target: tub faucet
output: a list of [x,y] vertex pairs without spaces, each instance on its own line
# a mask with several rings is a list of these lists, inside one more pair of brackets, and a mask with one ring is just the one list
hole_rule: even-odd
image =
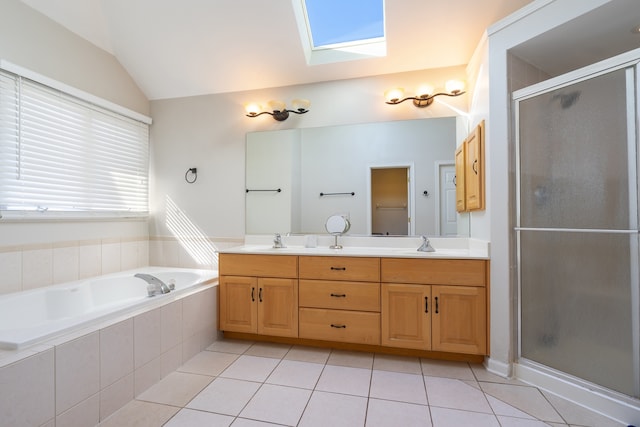
[[175,285],[168,286],[161,280],[154,276],[150,274],[141,273],[137,273],[134,277],[142,279],[148,283],[147,289],[149,298],[158,294],[164,294],[168,293],[175,288]]
[[417,251],[426,252],[435,252],[435,250],[431,245],[427,237],[423,235],[424,236],[421,236],[423,241],[421,245],[417,250]]
[[286,247],[282,241],[282,238],[280,233],[276,233],[275,235],[273,248],[286,248]]

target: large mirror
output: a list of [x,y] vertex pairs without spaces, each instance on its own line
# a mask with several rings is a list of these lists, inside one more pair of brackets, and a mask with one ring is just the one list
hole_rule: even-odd
[[326,234],[325,221],[332,215],[342,215],[350,221],[352,235],[396,235],[469,236],[469,215],[455,212],[455,185],[454,156],[456,141],[464,139],[467,133],[467,121],[462,116],[425,119],[258,132],[248,133],[246,143],[246,234],[290,233],[295,234]]

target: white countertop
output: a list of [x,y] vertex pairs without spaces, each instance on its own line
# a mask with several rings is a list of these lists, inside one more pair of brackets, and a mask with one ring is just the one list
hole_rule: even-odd
[[344,247],[340,249],[331,249],[329,246],[334,244],[334,236],[318,235],[314,237],[317,242],[315,247],[307,247],[310,239],[305,236],[282,236],[282,240],[286,247],[282,248],[273,248],[273,236],[267,235],[245,236],[245,245],[221,250],[220,253],[249,254],[289,255],[342,256],[415,258],[454,259],[489,259],[489,242],[481,240],[468,238],[428,238],[435,252],[421,252],[416,250],[422,243],[421,237],[390,237],[378,236],[372,237],[344,236],[338,237],[338,243]]

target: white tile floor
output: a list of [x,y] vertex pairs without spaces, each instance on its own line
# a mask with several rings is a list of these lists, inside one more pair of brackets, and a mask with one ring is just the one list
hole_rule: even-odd
[[216,342],[100,424],[104,427],[117,426],[215,427],[220,426],[247,427],[271,426],[340,427],[368,426],[495,427],[581,426],[605,427],[622,425],[536,388],[490,374],[480,365],[384,355],[241,341],[222,340]]

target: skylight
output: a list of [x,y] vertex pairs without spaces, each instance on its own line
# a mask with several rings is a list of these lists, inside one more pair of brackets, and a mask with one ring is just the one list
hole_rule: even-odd
[[292,0],[308,64],[312,65],[381,56],[386,56],[386,48],[384,24],[384,0]]

